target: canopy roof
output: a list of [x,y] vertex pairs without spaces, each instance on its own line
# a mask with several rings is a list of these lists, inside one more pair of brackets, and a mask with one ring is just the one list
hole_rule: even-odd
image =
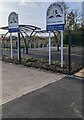
[[[41,30],[41,28],[31,25],[19,25],[20,32],[21,31],[23,31],[28,32],[32,30],[33,31],[37,30]],[[7,30],[8,30],[8,26],[4,26],[6,27],[0,27],[0,29]]]

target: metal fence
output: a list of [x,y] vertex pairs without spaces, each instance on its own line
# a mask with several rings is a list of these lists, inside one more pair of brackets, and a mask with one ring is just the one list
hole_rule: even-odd
[[74,64],[75,64],[79,65],[79,69],[78,67],[74,69],[76,69],[76,71],[83,67],[83,54],[84,40],[84,31],[78,32],[80,33],[76,32],[78,33],[73,33],[73,31],[69,31],[68,38],[68,55],[69,69],[69,74],[71,74],[71,71]]
[[[84,38],[84,31],[81,31],[83,32],[77,34],[72,31],[69,31],[67,35],[64,39],[64,49],[63,47],[64,51],[63,49],[64,53],[64,63],[68,64],[69,68],[69,74],[71,74],[72,66],[75,64],[79,64],[80,67],[83,67],[83,54]],[[22,39],[21,40],[21,57],[24,58],[31,57],[40,59],[41,58],[49,60],[48,59],[49,55],[49,51],[48,44],[45,44],[39,43],[39,40],[38,43],[35,43],[34,40],[32,44],[31,41],[28,47],[28,54],[26,54],[25,44],[24,46],[23,42],[24,43]],[[51,56],[52,61],[61,61],[61,49],[59,44],[59,51],[57,51],[57,44],[56,46],[52,44],[52,40],[51,43]],[[2,44],[2,52],[0,52],[4,55],[10,55],[10,41],[3,41]],[[18,53],[17,50],[17,40],[14,40],[13,43],[13,56],[16,56],[16,58]],[[77,70],[79,69],[81,68],[77,68]]]

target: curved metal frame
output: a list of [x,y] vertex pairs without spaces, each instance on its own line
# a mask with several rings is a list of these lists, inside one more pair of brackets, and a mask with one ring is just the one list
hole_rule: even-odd
[[3,40],[4,40],[6,36],[9,32],[8,32],[4,35]]
[[[28,54],[28,49],[29,43],[34,32],[34,36],[38,33],[47,33],[49,32],[45,30],[41,30],[41,28],[35,26],[29,25],[19,25],[20,33],[24,41],[26,49],[26,54]],[[25,34],[28,38],[29,39],[27,44],[23,34],[24,32]],[[8,30],[8,26],[4,27],[1,27],[0,29]],[[54,35],[57,40],[57,34],[56,36],[55,31],[52,31],[52,32]],[[31,32],[29,36],[28,36],[27,32]],[[10,32],[7,32],[4,36],[5,39],[5,36]],[[58,30],[58,32],[59,32],[59,31]],[[3,40],[4,40],[4,39],[3,39]]]
[[24,36],[20,30],[20,32],[21,34],[25,44],[26,50],[26,54],[28,54],[28,49],[25,38],[24,37]]
[[[20,33],[21,34],[25,44],[26,50],[27,55],[28,53],[28,49],[29,42],[33,33],[37,30],[41,30],[41,28],[31,25],[19,25]],[[27,44],[23,34],[22,32],[24,32],[27,37],[29,38],[28,43],[28,44]],[[8,26],[4,26],[6,27],[1,27],[0,29],[7,30],[8,30]],[[31,32],[30,36],[28,36],[27,32],[29,32],[30,30]],[[7,32],[4,37],[5,39],[5,36],[10,32]],[[4,40],[4,39],[3,38],[3,40]]]

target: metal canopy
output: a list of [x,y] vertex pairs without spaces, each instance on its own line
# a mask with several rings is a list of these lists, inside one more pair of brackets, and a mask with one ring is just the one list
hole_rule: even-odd
[[[25,44],[26,50],[27,55],[28,53],[28,48],[29,42],[33,33],[37,30],[41,30],[41,28],[31,25],[19,25],[19,31],[22,36],[23,39]],[[5,36],[9,33],[8,29],[9,30],[8,26],[4,26],[6,27],[1,27],[0,29],[7,30],[7,32],[4,36],[3,39],[4,41]],[[28,38],[28,42],[26,41],[24,36],[23,33],[25,33],[25,34]],[[30,32],[30,35],[26,34],[29,32]]]
[[[41,28],[31,25],[19,25],[20,32],[21,31],[25,31],[26,32],[38,30],[41,30]],[[1,27],[0,29],[7,30],[8,30],[8,26],[4,26],[6,27]]]
[[37,30],[34,32],[39,33],[48,33],[48,31],[44,30]]

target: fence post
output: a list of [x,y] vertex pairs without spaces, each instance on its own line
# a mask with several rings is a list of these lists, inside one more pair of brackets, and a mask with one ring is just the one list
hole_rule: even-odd
[[3,38],[1,42],[1,47],[2,57],[3,59]]
[[69,29],[69,33],[68,42],[68,55],[69,57],[68,56],[69,68],[69,75],[71,75],[71,31]]

